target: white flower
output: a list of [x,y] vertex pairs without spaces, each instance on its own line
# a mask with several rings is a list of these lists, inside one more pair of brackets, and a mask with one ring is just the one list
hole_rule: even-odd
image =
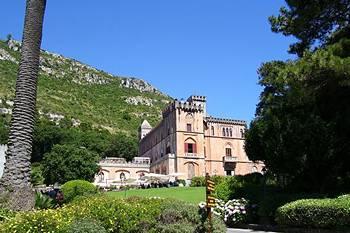
[[199,204],[199,208],[202,208],[200,209],[205,208],[206,204],[205,202],[200,202]]

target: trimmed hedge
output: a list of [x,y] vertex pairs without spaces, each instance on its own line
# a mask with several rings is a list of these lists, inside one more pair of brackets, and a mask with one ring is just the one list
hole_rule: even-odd
[[189,186],[194,187],[202,187],[206,185],[205,182],[205,177],[203,176],[195,176],[197,177],[193,177],[191,180],[191,185]]
[[66,182],[62,187],[62,191],[64,196],[64,200],[67,204],[68,203],[72,201],[78,196],[86,196],[96,194],[98,191],[96,187],[91,183],[87,181],[81,180],[74,180]]
[[344,197],[343,198],[327,199],[305,199],[292,202],[285,205],[277,209],[276,216],[276,222],[281,225],[296,227],[328,228],[339,228],[350,227],[350,198]]
[[[161,232],[188,232],[205,233],[208,225],[203,216],[199,212],[199,207],[181,201],[153,198],[149,199],[141,198],[136,198],[122,199],[114,198],[102,195],[85,198],[78,198],[73,202],[64,207],[53,210],[40,210],[36,211],[19,213],[14,217],[0,224],[0,232],[15,232],[19,233],[36,232],[48,232],[65,233],[78,228],[82,233],[85,229],[95,233],[97,229],[104,229],[108,232],[152,233]],[[214,233],[227,232],[223,222],[215,216]],[[84,220],[92,219],[96,222],[89,224]]]

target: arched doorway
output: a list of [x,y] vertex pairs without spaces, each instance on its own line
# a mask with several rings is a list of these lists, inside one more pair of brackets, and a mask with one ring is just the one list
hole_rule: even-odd
[[194,176],[198,175],[198,168],[199,168],[198,164],[197,164],[193,162],[188,162],[184,164],[187,166],[187,177],[188,179],[192,179]]

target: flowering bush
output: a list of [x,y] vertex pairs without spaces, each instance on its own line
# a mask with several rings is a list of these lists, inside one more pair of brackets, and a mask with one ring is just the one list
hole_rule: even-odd
[[[216,207],[212,208],[212,213],[222,218],[226,224],[226,225],[230,227],[236,225],[245,221],[247,217],[247,211],[248,201],[243,198],[239,199],[235,199],[224,202],[225,201],[219,199],[215,199],[216,203]],[[206,209],[206,205],[205,202],[201,202],[198,206],[202,209]]]
[[[0,223],[0,233],[7,233],[11,232],[24,233],[51,232],[57,233],[78,232],[97,232],[98,229],[104,229],[108,232],[122,232],[139,233],[146,232],[150,233],[163,232],[176,232],[175,229],[179,232],[186,232],[190,229],[194,229],[199,233],[204,233],[207,229],[207,224],[204,218],[199,214],[196,206],[180,201],[167,199],[153,198],[142,198],[134,197],[126,199],[121,199],[100,195],[99,196],[79,197],[69,204],[58,209],[38,210],[19,213],[15,216]],[[223,222],[214,217],[214,233],[226,232]],[[181,229],[177,227],[180,222],[183,225]],[[90,219],[94,220],[94,222],[86,222]]]

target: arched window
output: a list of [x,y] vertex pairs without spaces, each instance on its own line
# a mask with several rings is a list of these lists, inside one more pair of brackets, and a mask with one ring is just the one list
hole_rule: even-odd
[[230,137],[232,137],[233,136],[232,132],[232,128],[229,129]]
[[215,133],[214,126],[211,126],[211,134],[214,135],[215,135]]
[[226,143],[225,146],[225,156],[231,156],[229,157],[233,156],[232,151],[232,144],[230,143]]
[[196,141],[191,138],[189,138],[185,140],[184,147],[185,153],[197,153],[196,142]]
[[240,129],[241,137],[244,138],[245,137],[244,132],[244,130],[242,129]]
[[226,135],[228,138],[229,134],[229,130],[230,129],[226,128]]
[[226,136],[225,128],[223,128],[223,136]]
[[126,173],[122,172],[120,174],[120,180],[124,181],[126,178],[125,174]]
[[99,182],[103,182],[104,180],[104,173],[102,172],[100,172],[98,176],[98,178]]

